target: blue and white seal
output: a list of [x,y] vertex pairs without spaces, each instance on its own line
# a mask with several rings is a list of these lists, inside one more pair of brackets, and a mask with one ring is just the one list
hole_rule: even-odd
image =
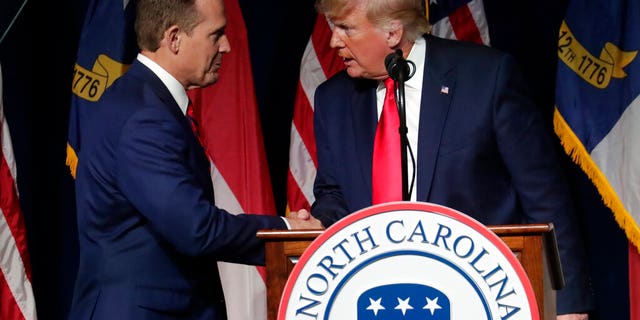
[[313,241],[300,258],[286,284],[278,313],[278,320],[369,320],[373,319],[384,320],[442,319],[461,320],[475,319],[523,320],[540,319],[533,290],[524,270],[515,256],[502,240],[481,223],[466,215],[450,208],[429,203],[407,202],[393,202],[370,207],[351,214],[329,228]]

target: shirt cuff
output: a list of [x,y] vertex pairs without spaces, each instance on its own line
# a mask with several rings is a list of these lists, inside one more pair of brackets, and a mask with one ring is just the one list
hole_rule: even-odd
[[284,222],[287,227],[288,230],[291,230],[291,226],[289,222],[285,217],[280,217],[282,218]]

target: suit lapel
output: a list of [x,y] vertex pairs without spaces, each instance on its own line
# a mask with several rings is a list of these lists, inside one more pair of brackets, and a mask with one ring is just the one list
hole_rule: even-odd
[[[171,94],[169,90],[161,80],[148,68],[138,61],[136,60],[134,64],[130,68],[140,77],[145,79],[144,81],[149,84],[153,91],[163,103],[162,107],[166,108],[176,119],[178,121],[185,131],[192,132],[191,124]],[[201,146],[196,136],[193,141],[196,145]]]
[[[168,89],[160,79],[147,67],[135,59],[129,70],[133,76],[143,79],[142,82],[147,84],[163,103],[160,107],[166,108],[175,118],[178,121],[185,131],[189,132],[192,137],[191,142],[195,150],[200,150],[196,156],[198,158],[197,165],[199,172],[207,174],[197,174],[198,179],[211,190],[213,191],[211,179],[209,179],[209,171],[210,163],[203,147],[195,135],[192,135],[191,124],[182,111]],[[210,192],[210,196],[213,197],[213,192]]]
[[160,79],[148,68],[138,61],[136,60],[131,67],[138,76],[144,78],[145,83],[149,84],[153,91],[164,103],[163,107],[167,108],[180,122],[184,127],[190,130],[190,125],[183,113],[168,89]]
[[[372,190],[372,182],[371,178],[372,168],[373,143],[377,124],[376,89],[376,82],[372,81],[356,81],[356,89],[351,100],[351,105],[352,117],[356,150],[363,180],[364,190]],[[369,197],[372,197],[369,191]]]
[[437,163],[438,153],[444,127],[452,97],[455,92],[455,70],[445,59],[439,59],[438,48],[430,36],[426,36],[427,41],[423,87],[420,111],[418,147],[417,196],[417,201],[428,201],[433,179],[434,171]]

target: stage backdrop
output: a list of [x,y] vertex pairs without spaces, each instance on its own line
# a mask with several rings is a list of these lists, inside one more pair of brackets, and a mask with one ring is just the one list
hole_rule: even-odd
[[[4,113],[10,130],[17,169],[18,190],[27,233],[27,241],[32,267],[32,282],[39,319],[64,319],[69,307],[72,286],[77,266],[77,245],[73,202],[69,195],[73,190],[65,160],[73,68],[78,50],[79,37],[89,0],[64,1],[29,1],[0,46],[0,60],[2,64]],[[276,208],[280,214],[285,211],[290,131],[296,91],[300,77],[301,59],[314,25],[313,0],[269,0],[261,1],[239,0],[246,26],[256,94]],[[552,125],[559,25],[565,15],[567,0],[484,0],[485,11],[491,46],[512,53],[520,63],[541,108]],[[588,178],[567,158],[567,170],[571,172],[590,257],[590,265],[598,309],[591,319],[629,319],[627,239]]]

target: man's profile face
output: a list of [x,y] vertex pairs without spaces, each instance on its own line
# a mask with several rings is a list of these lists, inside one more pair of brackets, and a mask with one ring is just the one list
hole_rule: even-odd
[[181,50],[184,55],[181,60],[184,68],[189,69],[186,73],[190,87],[204,87],[215,83],[218,79],[218,70],[220,69],[223,55],[231,50],[230,45],[225,33],[226,21],[224,10],[223,0],[196,0],[196,6],[201,18],[201,20],[192,31],[190,34],[183,34],[183,41],[181,44]]

